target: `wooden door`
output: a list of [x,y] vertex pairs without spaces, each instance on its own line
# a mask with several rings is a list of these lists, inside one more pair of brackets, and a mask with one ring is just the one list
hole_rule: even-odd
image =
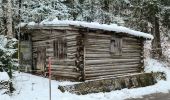
[[38,71],[44,71],[46,58],[46,48],[44,47],[38,47],[37,50],[37,58],[36,67]]

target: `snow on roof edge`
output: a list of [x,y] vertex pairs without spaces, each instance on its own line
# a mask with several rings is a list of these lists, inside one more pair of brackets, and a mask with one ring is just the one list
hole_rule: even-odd
[[[100,24],[96,22],[91,22],[91,23],[89,22],[79,21],[63,20],[53,19],[55,20],[50,21],[46,20],[42,21],[39,25],[55,25],[53,26],[58,25],[72,25],[76,26],[96,29],[100,29],[108,31],[112,31],[125,33],[136,36],[145,38],[149,39],[153,39],[154,37],[150,34],[138,31],[133,30],[129,28],[121,26],[119,26],[116,24],[106,25],[108,24]],[[38,25],[34,23],[34,25],[33,22],[31,22],[32,24],[29,24],[28,22],[28,26],[33,26]]]

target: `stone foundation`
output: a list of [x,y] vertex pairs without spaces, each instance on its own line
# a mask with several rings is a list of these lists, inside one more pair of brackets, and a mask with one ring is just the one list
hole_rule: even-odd
[[63,92],[67,91],[72,93],[79,94],[97,93],[100,92],[109,92],[115,90],[119,90],[125,88],[130,88],[143,87],[151,85],[153,85],[158,81],[156,80],[162,79],[166,80],[164,73],[141,73],[137,74],[131,75],[121,77],[106,79],[96,80],[84,82],[78,84],[63,86],[59,86],[58,89],[59,89]]

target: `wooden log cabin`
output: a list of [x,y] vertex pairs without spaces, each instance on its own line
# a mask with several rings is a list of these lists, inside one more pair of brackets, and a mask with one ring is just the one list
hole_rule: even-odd
[[[129,75],[135,73],[141,73],[143,70],[144,57],[143,56],[143,42],[148,39],[153,39],[153,36],[149,34],[137,31],[131,30],[131,29],[119,26],[94,23],[81,22],[77,21],[57,21],[49,23],[49,22],[41,24],[29,25],[21,28],[22,36],[30,38],[25,41],[28,41],[27,47],[31,47],[30,52],[32,61],[31,65],[33,70],[37,72],[43,72],[43,73],[47,72],[48,66],[48,58],[51,57],[52,65],[52,76],[58,79],[62,79],[80,81],[99,79],[108,78],[112,78],[120,76]],[[25,53],[21,51],[22,55],[25,55]]]

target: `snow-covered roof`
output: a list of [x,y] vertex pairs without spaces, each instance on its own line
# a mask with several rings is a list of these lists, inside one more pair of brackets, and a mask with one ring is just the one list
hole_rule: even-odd
[[9,81],[9,77],[7,73],[8,72],[0,72],[0,81]]
[[[78,21],[62,20],[55,19],[51,21],[45,20],[43,21],[39,24],[38,25],[41,26],[58,26],[62,25],[60,26],[66,25],[64,26],[70,25],[80,27],[82,27],[94,29],[99,29],[107,31],[113,31],[118,33],[122,32],[120,33],[125,33],[136,36],[145,38],[149,39],[153,39],[153,36],[150,34],[138,31],[133,30],[129,28],[121,26],[119,26],[116,24],[109,24],[111,25],[105,24],[100,24],[96,22],[90,22]],[[38,24],[31,22],[27,24],[29,25],[27,26],[34,26]],[[21,26],[23,25],[25,24],[21,24]]]

